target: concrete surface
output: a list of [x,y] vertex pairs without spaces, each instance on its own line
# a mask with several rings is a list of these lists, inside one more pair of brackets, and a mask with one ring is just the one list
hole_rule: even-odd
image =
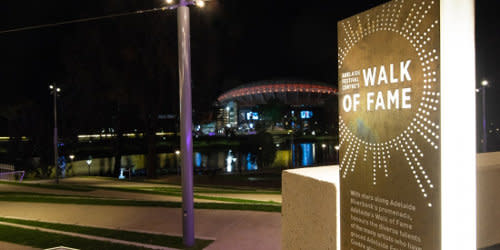
[[494,152],[490,153],[477,154],[477,244],[478,248],[482,248],[494,245],[500,243],[500,172],[500,152]]
[[339,231],[339,226],[337,222],[339,214],[337,207],[339,197],[337,192],[339,180],[338,166],[330,166],[328,167],[306,168],[283,171],[282,177],[282,245],[283,249],[291,250],[296,249],[313,249],[317,250],[326,249],[338,249],[339,242],[337,239]]
[[[103,206],[41,203],[8,202],[0,202],[0,216],[7,217],[13,217],[51,222],[118,229],[162,233],[170,235],[182,235],[182,225],[181,210],[177,208],[143,207]],[[205,249],[210,250],[220,249],[229,250],[233,249],[250,250],[260,249],[265,250],[281,249],[281,217],[279,213],[246,211],[214,210],[195,209],[195,234],[197,238],[215,239],[214,243]]]
[[[284,249],[288,249],[288,245],[295,245],[301,235],[309,235],[302,230],[313,231],[322,231],[313,228],[321,225],[316,225],[317,221],[316,217],[322,217],[315,213],[324,213],[324,216],[329,216],[333,213],[334,209],[327,211],[329,212],[319,211],[325,204],[317,205],[326,202],[321,199],[325,198],[328,203],[332,202],[322,192],[328,192],[319,187],[311,187],[329,181],[327,176],[338,176],[338,174],[330,173],[334,169],[327,169],[316,168],[312,169],[301,169],[285,171],[283,174],[283,190],[282,194],[283,198],[282,210],[283,215],[282,222],[283,226],[282,233],[283,237],[282,242]],[[484,248],[495,245],[500,244],[500,197],[499,193],[500,187],[500,152],[485,153],[477,154],[477,248]],[[295,190],[290,188],[293,186],[300,187],[298,190],[303,190],[310,196],[299,193]],[[312,235],[313,238],[323,237],[323,241],[329,241],[325,236]],[[323,246],[328,244],[316,241],[316,244]],[[315,208],[311,203],[315,204],[320,208]],[[300,247],[292,247],[291,249],[300,249]],[[305,240],[310,236],[301,238]],[[331,191],[336,190],[332,186]],[[331,219],[325,220],[331,223]],[[296,229],[290,229],[293,225]],[[302,249],[310,249],[308,248],[302,247]],[[335,183],[331,179],[330,182]],[[304,185],[312,185],[307,187]]]
[[34,248],[27,246],[15,244],[0,241],[0,250],[38,250],[38,248]]

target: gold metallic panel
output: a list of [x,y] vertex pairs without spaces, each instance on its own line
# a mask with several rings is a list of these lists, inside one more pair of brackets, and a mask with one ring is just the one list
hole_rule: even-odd
[[439,64],[440,60],[439,11],[439,1],[395,0],[339,22],[338,27],[339,102],[341,201],[341,244],[343,249],[440,249],[440,87]]

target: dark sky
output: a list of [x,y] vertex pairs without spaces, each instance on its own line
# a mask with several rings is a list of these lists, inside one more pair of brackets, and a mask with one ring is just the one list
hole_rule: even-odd
[[[38,112],[43,120],[51,116],[51,101],[47,87],[52,82],[56,82],[64,88],[61,100],[66,118],[85,120],[89,123],[106,123],[106,111],[97,116],[97,109],[112,110],[111,105],[116,100],[127,100],[129,107],[138,106],[159,113],[174,113],[178,111],[177,52],[176,16],[174,11],[152,13],[4,34],[0,34],[0,44],[3,53],[0,57],[0,80],[3,88],[0,103],[2,112],[14,106],[29,102],[37,107],[30,112]],[[340,20],[385,2],[381,0],[349,0],[340,5],[339,1],[245,0],[211,0],[204,9],[191,8],[193,94],[194,108],[201,113],[207,109],[217,96],[233,87],[253,81],[275,79],[301,79],[325,82],[336,86],[337,74],[336,23]],[[0,9],[0,30],[136,10],[163,6],[163,0],[111,0],[33,1],[3,0]],[[477,80],[487,78],[493,86],[488,91],[488,112],[496,123],[500,122],[496,111],[499,107],[500,81],[499,61],[500,55],[500,38],[498,12],[499,0],[476,0],[477,32]],[[80,126],[76,122],[67,126]],[[95,118],[89,110],[96,113]]]

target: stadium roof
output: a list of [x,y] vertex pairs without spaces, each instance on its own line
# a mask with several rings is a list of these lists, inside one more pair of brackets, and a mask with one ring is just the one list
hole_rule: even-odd
[[244,85],[226,92],[219,96],[217,100],[222,103],[226,103],[230,101],[235,101],[241,106],[251,106],[268,103],[272,100],[277,100],[282,103],[290,105],[306,105],[315,106],[322,105],[326,99],[336,95],[337,89],[327,84],[315,82],[297,81],[262,81]]

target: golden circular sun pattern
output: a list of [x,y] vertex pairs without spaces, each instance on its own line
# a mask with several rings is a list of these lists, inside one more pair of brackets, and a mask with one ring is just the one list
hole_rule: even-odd
[[[370,11],[345,20],[339,24],[339,41],[338,61],[339,75],[350,70],[345,63],[356,50],[365,49],[366,41],[382,33],[390,33],[407,42],[408,47],[416,60],[412,62],[417,68],[418,76],[413,79],[412,86],[419,93],[413,93],[413,98],[419,98],[412,101],[411,115],[407,119],[401,120],[396,117],[392,118],[392,122],[404,125],[391,130],[388,136],[376,138],[369,138],[361,135],[356,129],[356,122],[351,114],[340,113],[339,126],[340,145],[342,154],[340,160],[341,178],[345,178],[351,173],[356,171],[356,166],[362,163],[366,166],[371,166],[372,172],[372,184],[377,185],[378,176],[389,177],[391,173],[391,156],[398,154],[403,157],[414,180],[422,196],[426,199],[430,194],[430,190],[435,188],[434,183],[424,165],[424,155],[431,150],[437,152],[440,146],[440,134],[439,117],[440,103],[439,70],[439,40],[439,20],[433,20],[431,13],[436,6],[436,0],[423,1],[418,3],[409,2],[404,0],[395,0]],[[340,86],[339,104],[343,95],[342,87]],[[430,201],[427,206],[432,207]]]

